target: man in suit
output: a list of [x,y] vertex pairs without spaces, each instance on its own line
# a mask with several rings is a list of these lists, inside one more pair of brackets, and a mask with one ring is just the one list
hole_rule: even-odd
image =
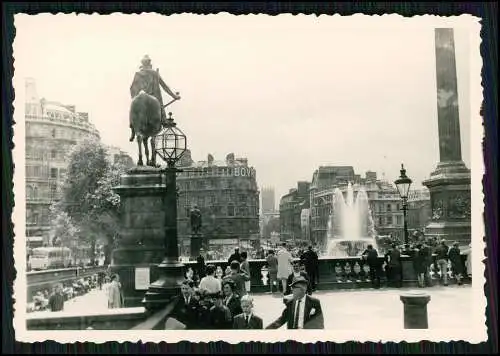
[[294,261],[293,264],[293,269],[292,273],[288,276],[287,281],[287,286],[284,295],[290,295],[292,292],[291,286],[294,280],[301,276],[305,278],[308,282],[307,290],[307,294],[310,295],[312,294],[312,290],[310,278],[307,272],[301,270],[299,261]]
[[257,316],[253,312],[253,298],[249,295],[244,295],[241,299],[241,307],[243,311],[240,315],[235,316],[233,323],[233,329],[263,329],[263,319]]
[[176,319],[180,322],[186,325],[186,329],[192,329],[196,328],[198,313],[200,307],[199,302],[195,297],[193,289],[194,285],[194,282],[190,280],[184,280],[181,286],[181,294],[172,314],[172,317]]
[[304,264],[306,273],[308,274],[311,290],[315,290],[316,288],[316,274],[318,262],[318,257],[317,253],[313,250],[312,246],[310,244],[307,251],[303,253],[300,257]]
[[286,306],[281,315],[278,319],[266,327],[266,329],[277,329],[286,323],[288,329],[324,329],[324,322],[321,305],[319,300],[306,294],[308,284],[308,280],[301,276],[294,280],[291,286],[292,290],[293,298],[287,302]]

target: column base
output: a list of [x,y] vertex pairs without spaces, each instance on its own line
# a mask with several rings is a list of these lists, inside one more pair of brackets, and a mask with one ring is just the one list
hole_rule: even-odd
[[160,276],[159,279],[152,283],[146,293],[142,302],[145,308],[149,311],[154,311],[163,308],[177,296],[180,294],[180,289],[181,285],[184,280],[184,276],[185,264],[175,261],[163,261],[157,268],[158,272]]
[[431,298],[430,296],[424,293],[409,293],[400,296],[400,300],[404,303],[404,329],[428,329],[428,320],[427,305]]

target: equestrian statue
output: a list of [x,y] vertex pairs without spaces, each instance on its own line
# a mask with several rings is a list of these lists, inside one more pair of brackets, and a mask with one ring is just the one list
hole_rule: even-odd
[[[146,165],[156,167],[156,156],[155,143],[153,137],[159,133],[161,129],[167,122],[166,118],[165,107],[180,99],[179,93],[174,93],[166,84],[161,77],[158,69],[153,70],[150,57],[146,54],[141,61],[140,70],[135,75],[130,90],[132,100],[130,110],[129,117],[131,133],[130,142],[136,138],[138,145],[138,166],[143,166],[142,153],[142,147],[143,145],[146,157]],[[163,106],[162,93],[161,88],[174,99]],[[151,156],[149,155],[148,138],[150,142],[151,152]]]

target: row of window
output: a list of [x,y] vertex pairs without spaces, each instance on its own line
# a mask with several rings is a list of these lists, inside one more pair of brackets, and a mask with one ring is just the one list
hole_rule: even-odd
[[179,197],[179,201],[187,205],[197,205],[200,207],[204,206],[208,207],[219,204],[232,203],[243,205],[258,205],[258,197],[253,195],[241,194],[237,194],[233,191],[228,191],[218,194],[213,194],[202,196],[195,197],[180,193]]
[[42,224],[40,225],[48,225],[49,223],[49,214],[48,209],[44,208],[40,211],[31,209],[27,208],[29,209],[26,209],[26,225],[30,226]]
[[54,200],[59,198],[60,193],[55,182],[50,182],[48,190],[41,189],[35,184],[31,184],[26,186],[26,199],[29,200],[45,199]]
[[65,152],[59,151],[55,149],[51,149],[50,151],[46,151],[39,147],[27,147],[26,150],[26,159],[37,160],[64,160],[64,158]]
[[[228,206],[220,205],[210,206],[204,219],[211,219],[213,215],[215,219],[222,216],[235,217],[258,217],[258,206],[242,206],[226,205]],[[191,206],[181,206],[179,210],[184,210],[185,214],[185,218],[190,216]]]
[[55,167],[50,168],[46,166],[36,165],[30,165],[26,167],[26,177],[31,178],[45,178],[60,179],[64,179],[66,173],[66,169],[62,168],[53,168]]
[[52,126],[42,125],[26,125],[26,137],[47,137],[57,139],[78,140],[89,135],[87,132],[69,127],[61,128],[53,128]]
[[208,179],[184,180],[180,179],[177,181],[180,190],[188,191],[191,190],[216,189],[252,189],[257,190],[256,183],[246,179],[243,180],[239,179],[216,179],[206,178]]

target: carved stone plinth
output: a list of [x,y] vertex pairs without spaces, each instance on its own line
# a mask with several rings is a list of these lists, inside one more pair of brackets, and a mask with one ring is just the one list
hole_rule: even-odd
[[122,286],[125,307],[135,307],[142,306],[142,300],[147,289],[143,287],[136,288],[136,268],[150,268],[150,280],[154,281],[158,276],[157,266],[161,263],[164,257],[164,209],[163,198],[165,194],[165,178],[159,169],[148,167],[138,167],[130,170],[121,177],[119,186],[112,188],[120,195],[121,203],[121,229],[116,248],[112,251],[110,271],[119,275]]
[[466,168],[464,162],[448,163],[439,163],[436,171],[431,174],[431,178],[422,183],[429,188],[431,203],[431,221],[427,226],[425,231],[426,235],[439,237],[451,242],[456,240],[462,245],[468,245],[471,240],[471,221],[470,217],[471,211],[470,170]]
[[404,305],[404,329],[428,329],[428,322],[427,305],[431,298],[429,295],[422,293],[406,293],[408,294],[401,295],[400,298]]

